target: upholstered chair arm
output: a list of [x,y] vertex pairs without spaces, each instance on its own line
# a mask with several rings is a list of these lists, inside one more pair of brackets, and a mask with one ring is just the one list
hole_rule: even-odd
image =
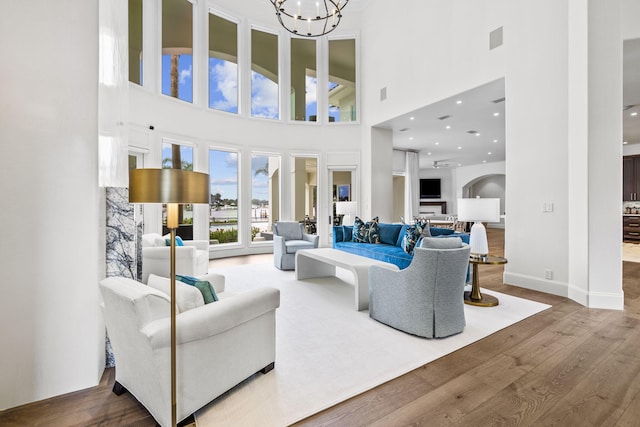
[[276,257],[280,257],[286,253],[285,239],[283,236],[275,235],[275,233],[273,237],[274,255]]
[[214,273],[206,273],[208,274],[198,276],[198,279],[203,280],[209,281],[209,282],[215,289],[216,293],[222,293],[225,289],[225,276],[220,274]]
[[209,241],[207,240],[183,240],[184,246],[194,247],[198,250],[208,250],[209,248]]
[[[150,259],[169,259],[170,255],[170,249],[169,245],[164,247],[149,247],[143,248],[144,257]],[[176,248],[176,259],[187,259],[196,257],[196,248],[192,246],[180,246]]]
[[[176,333],[177,345],[205,339],[229,330],[279,307],[280,303],[280,292],[277,288],[265,287],[243,292],[233,297],[180,313],[176,318]],[[142,334],[148,338],[151,346],[154,350],[170,346],[170,318],[166,317],[149,323],[141,330]]]
[[314,244],[314,247],[318,248],[319,237],[318,235],[314,235],[305,233],[303,233],[303,240],[308,241]]

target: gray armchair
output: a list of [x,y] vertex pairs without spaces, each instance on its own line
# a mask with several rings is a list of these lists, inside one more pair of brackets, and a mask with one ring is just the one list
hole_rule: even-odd
[[305,233],[303,224],[295,221],[278,221],[273,226],[274,264],[276,268],[283,270],[295,270],[295,254],[298,249],[310,249],[318,247],[319,236]]
[[406,269],[395,271],[372,265],[369,270],[369,291],[370,295],[369,312],[371,318],[405,332],[427,338],[441,338],[462,332],[465,326],[464,305],[464,290],[469,262],[470,248],[460,238],[423,238],[421,246],[415,248],[412,262]]

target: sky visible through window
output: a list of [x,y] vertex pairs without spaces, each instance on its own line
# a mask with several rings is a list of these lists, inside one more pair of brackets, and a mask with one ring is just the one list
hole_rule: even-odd
[[[215,58],[209,58],[209,107],[220,110],[238,114],[238,68],[236,63]],[[259,73],[252,71],[251,116],[275,119],[279,119],[278,92],[278,84]],[[178,98],[188,102],[193,102],[193,76],[192,55],[183,54],[178,57]],[[307,76],[305,100],[306,104],[306,118],[317,115],[317,81],[315,77]],[[162,93],[170,96],[170,77],[171,55],[162,55]],[[337,123],[340,119],[340,110],[334,106],[330,106],[328,115],[334,117]],[[339,84],[329,82],[329,92]]]

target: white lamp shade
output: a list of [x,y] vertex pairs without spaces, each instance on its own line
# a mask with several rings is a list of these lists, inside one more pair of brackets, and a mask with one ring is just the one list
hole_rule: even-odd
[[336,213],[339,215],[355,215],[357,212],[357,202],[353,201],[344,201],[340,202],[336,202]]
[[475,222],[471,228],[470,237],[470,251],[472,255],[479,256],[484,256],[488,254],[488,244],[486,230],[482,222],[500,222],[500,198],[467,198],[465,199],[458,199],[458,221],[471,222]]
[[472,222],[476,221],[487,222],[500,222],[500,198],[465,198],[463,199],[458,199],[457,203],[458,221],[465,221]]
[[343,215],[342,224],[345,225],[353,225],[354,217],[357,212],[357,202],[353,201],[345,201],[341,202],[336,202],[336,215]]

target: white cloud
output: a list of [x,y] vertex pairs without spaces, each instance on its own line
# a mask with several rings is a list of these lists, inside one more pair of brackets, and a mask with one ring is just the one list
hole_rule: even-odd
[[238,154],[235,152],[229,152],[225,158],[224,163],[225,161],[226,166],[232,168],[236,168],[238,163]]
[[190,65],[188,69],[184,69],[180,71],[179,76],[179,84],[184,84],[185,82],[188,78],[190,79],[192,75],[192,66]]
[[309,76],[306,76],[306,105],[314,104],[317,100],[317,78]]
[[257,117],[278,118],[279,109],[278,106],[278,84],[270,80],[258,73],[252,71],[252,115]]
[[237,64],[227,61],[218,61],[211,69],[211,84],[216,84],[216,88],[222,97],[222,99],[217,99],[213,102],[212,107],[221,110],[226,111],[237,108],[238,104],[238,77]]

